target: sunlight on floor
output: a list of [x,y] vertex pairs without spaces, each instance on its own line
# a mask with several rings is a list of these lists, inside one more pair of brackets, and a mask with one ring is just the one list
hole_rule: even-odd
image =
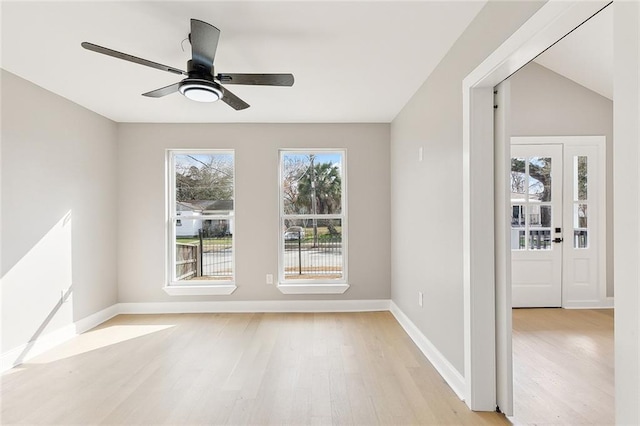
[[29,361],[30,364],[43,364],[53,362],[126,341],[171,328],[176,325],[113,325],[84,333],[61,345],[36,357]]

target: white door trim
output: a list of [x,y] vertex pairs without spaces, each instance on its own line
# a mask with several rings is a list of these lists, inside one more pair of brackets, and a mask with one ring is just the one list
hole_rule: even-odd
[[494,194],[493,167],[494,161],[505,161],[494,156],[493,123],[493,87],[526,64],[539,54],[607,5],[607,1],[552,1],[548,2],[508,39],[463,80],[463,261],[465,394],[465,401],[472,410],[493,411],[496,407],[495,292],[495,258],[493,243],[489,247],[486,241],[494,241]]

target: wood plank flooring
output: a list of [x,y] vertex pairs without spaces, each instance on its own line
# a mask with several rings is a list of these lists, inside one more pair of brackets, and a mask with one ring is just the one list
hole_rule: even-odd
[[317,425],[334,424],[377,425],[476,425],[509,424],[508,420],[496,413],[473,413],[459,400],[402,329],[389,312],[361,313],[121,315],[3,375],[1,390],[1,424],[98,424]]
[[514,408],[514,419],[516,424],[559,425],[614,425],[614,351],[613,310],[513,309]]

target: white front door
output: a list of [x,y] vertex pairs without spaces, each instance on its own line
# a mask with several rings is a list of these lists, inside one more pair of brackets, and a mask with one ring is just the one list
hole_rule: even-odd
[[563,186],[562,169],[562,145],[512,145],[510,182],[511,194],[511,237],[512,263],[512,307],[562,307],[562,190]]
[[606,292],[604,230],[605,211],[604,202],[604,137],[524,137],[512,138],[510,182],[511,213],[512,307],[604,307],[607,303]]

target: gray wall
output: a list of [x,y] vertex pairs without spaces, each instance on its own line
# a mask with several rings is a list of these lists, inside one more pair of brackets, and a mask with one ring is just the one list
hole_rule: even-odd
[[[146,302],[208,300],[347,299],[390,299],[390,229],[389,124],[119,124],[118,203],[119,207],[118,260],[119,302]],[[285,296],[273,285],[265,285],[265,273],[277,275],[279,222],[278,217],[278,148],[317,148],[345,148],[347,152],[347,189],[349,237],[349,289],[343,295],[327,296]],[[165,151],[170,148],[214,148],[235,150],[236,172],[235,235],[236,241],[236,290],[231,296],[169,296],[163,291],[165,264]]]
[[[392,299],[456,369],[464,374],[462,244],[462,80],[535,12],[544,2],[488,2],[419,90],[391,124],[392,285]],[[418,147],[424,147],[424,162],[418,162]],[[424,292],[424,304],[422,308],[417,304],[419,291]]]
[[[2,70],[2,155],[1,159],[2,217],[2,353],[25,344],[40,335],[50,333],[109,306],[117,302],[116,269],[116,143],[117,130],[115,123],[14,75]],[[61,291],[72,288],[72,299],[60,305]]]
[[612,169],[613,129],[613,101],[590,90],[536,63],[532,62],[511,77],[511,127],[513,136],[564,136],[605,135],[607,140],[606,154],[607,158],[606,177],[607,181],[606,208],[607,222],[606,226],[607,242],[607,296],[612,297],[614,288],[613,273],[613,189]]

